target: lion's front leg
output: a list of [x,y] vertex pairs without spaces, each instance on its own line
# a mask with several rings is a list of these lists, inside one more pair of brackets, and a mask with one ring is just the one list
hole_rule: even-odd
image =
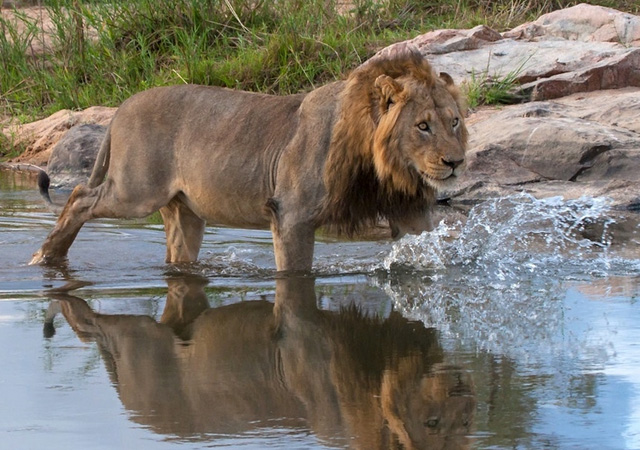
[[315,228],[312,224],[304,223],[294,223],[290,224],[282,223],[272,223],[271,228],[273,236],[274,251],[277,271],[281,272],[285,271],[290,272],[308,272],[312,269],[314,246]]
[[160,208],[160,212],[163,219],[165,229],[167,250],[166,255],[166,263],[193,262],[197,260],[204,234],[205,228],[205,221],[199,217],[187,206],[179,198],[175,197],[164,207]]

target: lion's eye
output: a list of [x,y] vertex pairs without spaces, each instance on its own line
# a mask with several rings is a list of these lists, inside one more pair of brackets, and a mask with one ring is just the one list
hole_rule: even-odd
[[420,130],[424,132],[429,132],[430,130],[430,128],[427,122],[420,122],[417,126],[419,129]]
[[437,417],[431,417],[424,421],[424,426],[430,428],[434,428],[438,426],[439,422],[439,418]]
[[459,117],[458,119],[457,117],[453,119],[452,123],[452,127],[455,128],[459,125]]

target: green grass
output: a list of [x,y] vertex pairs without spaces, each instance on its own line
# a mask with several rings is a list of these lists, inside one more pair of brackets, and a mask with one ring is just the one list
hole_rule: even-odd
[[530,57],[522,61],[520,65],[512,71],[503,76],[493,75],[489,73],[489,69],[490,61],[487,62],[487,67],[483,72],[479,73],[472,72],[469,80],[463,82],[462,89],[467,98],[468,106],[472,109],[480,105],[501,105],[517,103],[522,101],[526,97],[522,94],[518,80],[519,76]]
[[[0,118],[9,116],[25,121],[39,119],[63,108],[80,109],[95,105],[116,106],[132,94],[153,86],[183,83],[196,83],[280,94],[306,91],[340,77],[388,44],[410,38],[434,29],[450,27],[466,28],[482,23],[500,30],[507,29],[550,10],[578,3],[564,0],[405,0],[354,0],[346,10],[339,11],[336,0],[143,0],[117,1],[42,0],[53,20],[53,51],[32,56],[30,50],[42,33],[34,22],[22,13],[17,16],[25,30],[20,33],[14,23],[0,20]],[[598,3],[633,12],[640,9],[634,0],[618,1],[603,0]]]

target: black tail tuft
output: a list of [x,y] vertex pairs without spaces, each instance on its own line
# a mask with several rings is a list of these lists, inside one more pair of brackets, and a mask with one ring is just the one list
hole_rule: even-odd
[[43,332],[43,336],[46,338],[52,338],[55,334],[56,331],[55,328],[53,321],[47,321],[44,323]]
[[42,170],[38,173],[37,182],[39,188],[39,192],[48,204],[53,204],[49,194],[50,179],[45,171]]

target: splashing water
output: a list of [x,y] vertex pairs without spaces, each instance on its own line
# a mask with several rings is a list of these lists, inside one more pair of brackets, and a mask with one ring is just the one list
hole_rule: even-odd
[[[452,226],[442,223],[432,232],[400,240],[384,260],[383,267],[388,270],[397,265],[419,270],[439,270],[462,266],[468,271],[482,273],[484,277],[501,281],[535,272],[551,272],[561,270],[567,274],[573,271],[577,273],[608,274],[617,260],[609,255],[611,241],[608,230],[615,221],[610,214],[610,202],[604,198],[581,198],[570,202],[558,197],[539,200],[527,194],[520,194],[485,202],[473,208],[465,224],[457,223]],[[638,263],[634,262],[633,266],[638,269]],[[628,260],[624,266],[629,269]]]
[[568,301],[566,283],[618,275],[633,276],[640,274],[640,260],[617,256],[611,238],[611,226],[615,223],[609,201],[602,198],[582,198],[570,201],[554,198],[539,200],[529,195],[521,194],[484,202],[471,210],[466,222],[452,225],[440,224],[433,232],[403,239],[395,244],[383,263],[384,269],[376,282],[392,297],[396,309],[408,316],[439,329],[444,340],[460,343],[471,343],[476,350],[497,352],[515,358],[538,359],[558,365],[569,353],[582,355],[606,351],[606,343],[571,325],[566,318],[581,308]]

